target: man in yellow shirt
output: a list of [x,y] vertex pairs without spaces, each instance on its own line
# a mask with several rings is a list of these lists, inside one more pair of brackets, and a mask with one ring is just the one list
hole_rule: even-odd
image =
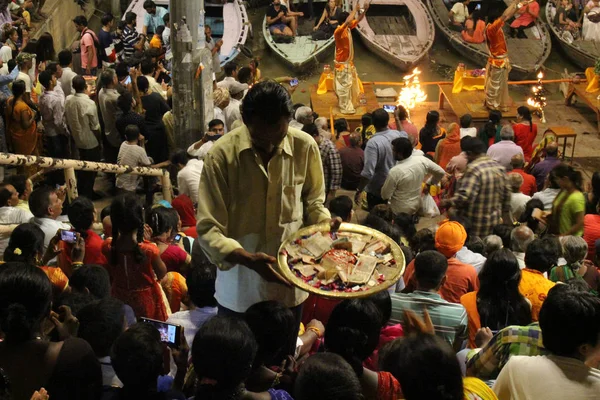
[[541,308],[543,303],[547,297],[549,290],[555,286],[555,283],[549,280],[543,275],[558,263],[558,251],[551,241],[547,239],[536,239],[527,246],[525,257],[526,268],[523,269],[519,288],[520,293],[531,303],[532,319],[533,322],[538,321]]
[[[254,85],[244,98],[241,108],[242,118],[245,125],[226,134],[216,142],[205,158],[198,193],[198,210],[197,227],[199,243],[212,262],[218,266],[215,296],[219,305],[219,312],[229,314],[245,312],[252,304],[267,300],[277,300],[299,315],[302,303],[308,298],[306,293],[279,282],[271,266],[275,263],[280,243],[303,226],[330,221],[329,211],[324,207],[325,192],[323,171],[318,145],[308,134],[288,126],[292,113],[291,99],[285,88],[271,80]],[[340,222],[331,219],[333,227]]]

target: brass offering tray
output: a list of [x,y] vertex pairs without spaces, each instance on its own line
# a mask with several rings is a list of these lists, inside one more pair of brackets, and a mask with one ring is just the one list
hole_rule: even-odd
[[[312,285],[305,281],[290,265],[292,257],[288,255],[288,249],[302,239],[318,233],[330,232],[330,226],[328,222],[315,225],[302,228],[282,243],[279,249],[277,257],[278,261],[277,270],[284,278],[294,286],[304,291],[320,296],[335,299],[357,298],[366,297],[383,290],[387,289],[396,283],[403,275],[405,268],[405,258],[399,245],[389,237],[378,231],[361,225],[349,223],[342,223],[338,231],[341,235],[354,235],[357,239],[361,236],[371,239],[370,244],[374,241],[379,241],[389,247],[389,251],[383,254],[389,254],[395,263],[379,263],[368,284],[357,285],[341,282],[340,278],[336,281],[346,288],[342,290],[323,289]],[[372,285],[375,275],[380,276],[375,285]],[[386,268],[386,273],[379,272],[379,266]],[[360,252],[361,256],[369,253]],[[302,262],[298,262],[291,265],[296,265]],[[353,289],[348,292],[348,288]]]

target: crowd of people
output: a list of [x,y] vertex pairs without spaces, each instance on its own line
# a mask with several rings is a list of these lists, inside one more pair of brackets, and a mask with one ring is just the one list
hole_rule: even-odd
[[[326,400],[600,398],[600,362],[600,171],[584,188],[581,172],[561,161],[554,132],[546,131],[540,138],[528,107],[519,107],[517,121],[505,121],[497,110],[490,112],[488,123],[477,130],[468,114],[446,125],[435,110],[428,112],[423,128],[414,125],[401,105],[391,114],[381,108],[364,115],[355,130],[344,118],[331,122],[304,104],[293,104],[286,80],[261,77],[257,59],[243,67],[228,62],[214,87],[214,116],[198,141],[180,150],[174,141],[168,50],[169,13],[147,0],[144,27],[137,33],[134,15],[127,15],[115,32],[113,16],[104,15],[100,32],[91,31],[82,15],[73,21],[80,34],[80,51],[47,52],[47,46],[22,50],[23,30],[3,29],[5,47],[17,46],[0,81],[5,107],[4,144],[11,152],[171,169],[174,195],[172,202],[150,196],[158,182],[123,173],[110,182],[115,195],[109,206],[97,211],[93,201],[102,196],[94,191],[95,172],[78,171],[79,198],[67,198],[62,174],[23,166],[5,172],[0,193],[0,399],[267,399]],[[324,222],[338,230],[342,221],[358,223],[384,233],[401,246],[406,266],[402,279],[392,289],[338,302],[308,294],[282,281],[274,266],[281,241],[305,226]],[[442,214],[438,222],[417,231],[418,220]],[[207,29],[207,45],[219,50]]]

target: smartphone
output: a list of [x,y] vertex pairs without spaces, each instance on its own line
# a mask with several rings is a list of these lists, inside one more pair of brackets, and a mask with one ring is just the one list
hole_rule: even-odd
[[125,83],[124,81],[125,85],[127,85],[131,84],[131,76],[128,76],[125,81]]
[[207,140],[210,141],[215,141],[221,138],[224,135],[207,135]]
[[289,84],[292,88],[293,87],[297,86],[299,83],[298,79],[296,78],[295,78],[293,79],[289,82]]
[[481,10],[481,4],[478,4],[475,8],[475,10]]
[[159,331],[161,338],[161,342],[165,343],[170,346],[178,348],[180,344],[181,325],[168,324],[168,323],[142,317],[140,320],[141,322],[148,323],[154,326]]
[[394,105],[383,105],[384,110],[389,113],[394,113],[396,106]]
[[76,241],[76,232],[65,230],[61,230],[61,240],[68,243],[75,243]]
[[181,240],[182,239],[182,235],[180,234],[176,234],[173,240],[173,244],[178,244]]

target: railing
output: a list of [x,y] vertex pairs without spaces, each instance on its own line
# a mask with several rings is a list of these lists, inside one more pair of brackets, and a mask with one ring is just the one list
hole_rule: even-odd
[[0,165],[25,166],[35,166],[41,168],[47,168],[57,170],[64,170],[67,192],[70,202],[78,197],[77,186],[77,182],[75,171],[104,172],[104,173],[121,174],[125,173],[143,176],[153,176],[161,179],[163,198],[171,203],[172,199],[172,190],[169,171],[161,169],[146,167],[132,167],[106,163],[98,162],[54,158],[38,156],[28,156],[16,154],[0,152]]

